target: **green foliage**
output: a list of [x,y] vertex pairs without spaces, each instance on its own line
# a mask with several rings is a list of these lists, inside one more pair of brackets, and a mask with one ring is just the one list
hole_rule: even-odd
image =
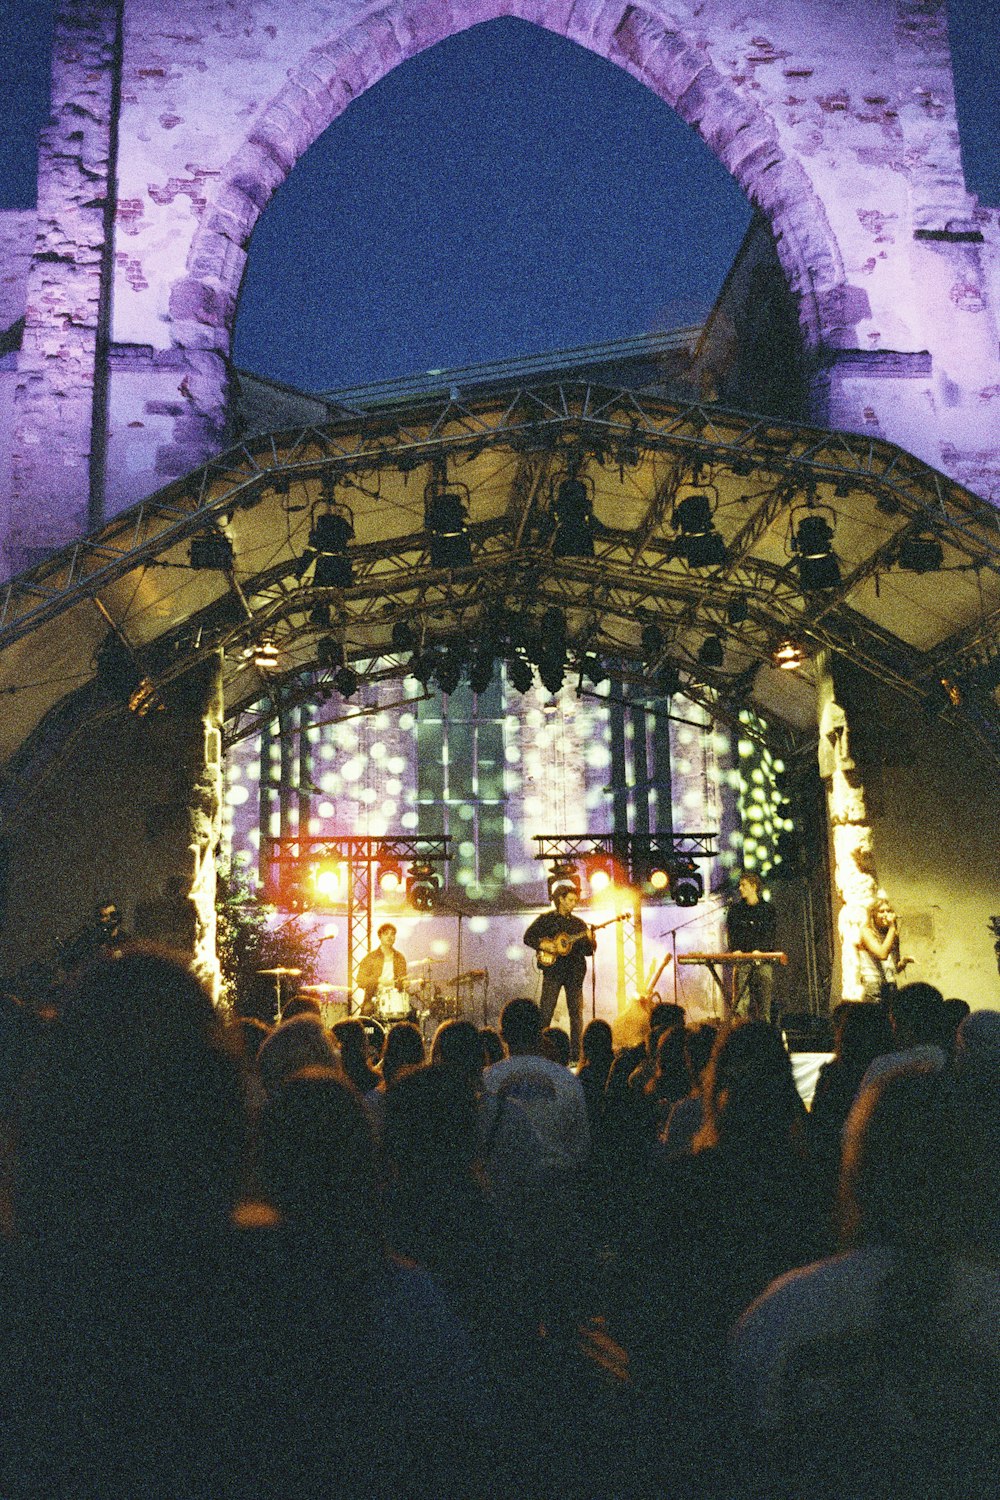
[[285,917],[272,927],[267,924],[275,909],[264,903],[247,882],[237,877],[219,876],[216,908],[217,920],[217,951],[221,970],[223,1004],[243,1015],[259,1015],[260,1019],[273,1020],[275,987],[273,978],[261,977],[260,970],[280,967],[301,969],[301,974],[286,991],[286,996],[297,986],[315,981],[322,936],[302,930],[300,916]]

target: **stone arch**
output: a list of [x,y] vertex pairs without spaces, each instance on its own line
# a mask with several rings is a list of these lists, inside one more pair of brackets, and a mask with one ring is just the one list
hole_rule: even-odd
[[539,0],[524,0],[516,8],[497,0],[400,0],[309,51],[259,116],[237,151],[230,156],[191,244],[184,275],[173,287],[170,300],[173,345],[188,350],[213,350],[217,355],[216,422],[224,400],[224,369],[250,237],[257,218],[298,159],[354,98],[414,54],[474,24],[509,14],[567,37],[631,72],[694,127],[770,223],[784,273],[796,299],[806,348],[843,341],[839,328],[865,314],[847,291],[840,252],[822,203],[802,165],[781,145],[773,122],[748,91],[719,73],[704,47],[694,43],[681,24],[638,6],[590,11],[580,6],[548,7]]

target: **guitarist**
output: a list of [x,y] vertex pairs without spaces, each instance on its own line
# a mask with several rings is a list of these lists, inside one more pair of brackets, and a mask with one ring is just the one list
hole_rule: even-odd
[[[557,880],[552,887],[553,910],[543,913],[533,921],[525,931],[523,942],[536,951],[538,964],[543,976],[539,1003],[542,1029],[550,1025],[560,991],[564,991],[570,1020],[571,1062],[579,1060],[582,1028],[583,992],[587,957],[595,953],[596,943],[593,929],[573,914],[580,894],[570,880]],[[567,948],[565,938],[569,940],[568,952],[558,954],[558,947]]]

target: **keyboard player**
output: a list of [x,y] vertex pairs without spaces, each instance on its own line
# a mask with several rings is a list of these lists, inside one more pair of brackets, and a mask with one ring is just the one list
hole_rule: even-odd
[[[729,906],[726,917],[728,951],[736,953],[772,952],[776,951],[776,914],[772,905],[763,899],[761,878],[755,871],[743,871],[740,876],[737,900]],[[752,1018],[770,1021],[774,971],[774,964],[762,962],[736,966],[733,985],[733,1001],[734,1011]]]

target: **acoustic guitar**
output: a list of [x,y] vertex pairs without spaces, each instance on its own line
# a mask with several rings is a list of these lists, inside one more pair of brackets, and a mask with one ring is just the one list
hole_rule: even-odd
[[550,938],[542,938],[536,950],[537,966],[543,970],[551,966],[560,958],[567,956],[578,942],[607,926],[632,919],[632,912],[623,912],[599,924],[589,926],[576,934],[560,933]]

